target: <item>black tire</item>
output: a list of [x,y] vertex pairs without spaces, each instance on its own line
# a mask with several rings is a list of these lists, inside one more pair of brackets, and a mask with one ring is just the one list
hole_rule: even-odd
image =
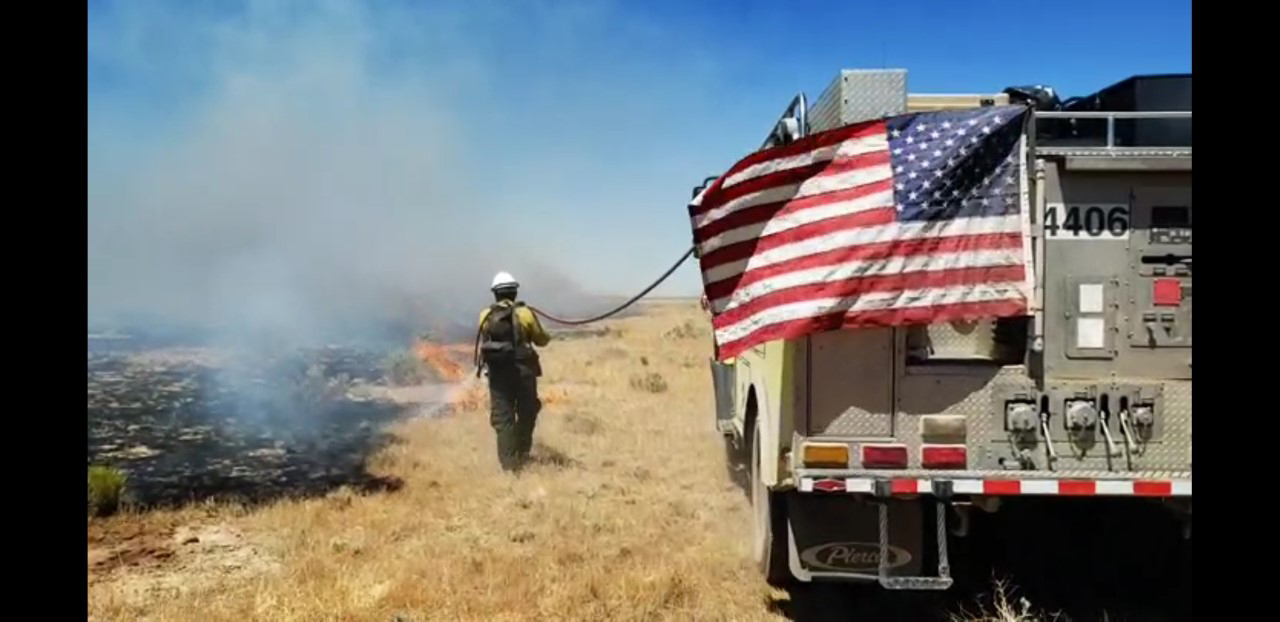
[[758,420],[752,422],[749,439],[751,450],[751,494],[753,525],[753,557],[762,575],[771,586],[784,587],[796,581],[789,568],[787,524],[784,501],[778,494],[768,491],[761,477],[762,452]]

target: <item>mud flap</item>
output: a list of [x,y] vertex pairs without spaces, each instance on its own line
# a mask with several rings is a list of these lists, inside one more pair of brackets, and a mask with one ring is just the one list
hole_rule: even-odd
[[[793,576],[807,583],[815,579],[876,582],[886,589],[927,590],[947,589],[951,584],[946,556],[944,536],[936,557],[939,564],[937,576],[921,576],[925,563],[924,542],[935,543],[935,538],[925,538],[924,512],[920,501],[891,499],[880,500],[842,495],[819,495],[790,493],[788,500],[788,517],[789,563]],[[946,509],[938,505],[944,521]],[[882,562],[882,549],[887,552]]]
[[734,405],[733,392],[735,380],[735,369],[733,365],[724,364],[712,359],[710,363],[715,398],[716,418],[716,429],[723,434],[731,434],[733,430],[732,425],[734,414]]

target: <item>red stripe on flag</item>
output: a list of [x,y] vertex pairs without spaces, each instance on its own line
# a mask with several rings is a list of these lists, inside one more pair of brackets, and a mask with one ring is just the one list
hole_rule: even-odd
[[[777,159],[796,156],[853,139],[862,138],[886,133],[887,124],[882,119],[848,126],[807,136],[791,144],[753,153],[737,163],[727,172],[715,180],[705,192],[701,204],[697,206],[691,206],[691,215],[696,216],[705,213],[717,205],[723,203],[722,193],[729,190],[723,186],[725,180],[755,165]],[[737,188],[740,184],[736,184],[728,188]]]
[[1058,482],[1058,492],[1060,495],[1073,496],[1090,496],[1096,494],[1096,482],[1089,480],[1062,480]]
[[[835,191],[804,197],[770,202],[744,208],[707,223],[695,229],[694,235],[696,243],[702,243],[720,234],[742,227],[760,224],[779,217],[809,209],[857,199],[879,193],[888,192],[893,189],[892,179],[885,179]],[[891,202],[884,207],[893,207]]]
[[730,187],[720,190],[713,195],[705,196],[703,200],[702,209],[695,217],[700,217],[711,211],[720,207],[731,201],[773,188],[799,184],[818,175],[829,165],[831,161],[819,161],[807,165],[764,174],[741,182]]
[[1133,483],[1134,489],[1134,494],[1140,496],[1172,496],[1172,482],[1166,481],[1136,481]]
[[802,183],[833,175],[876,166],[886,166],[890,164],[891,157],[887,149],[886,150],[822,161],[802,166],[764,174],[739,183],[703,200],[704,205],[714,210],[730,202],[750,195],[769,190],[789,186],[796,186],[794,192],[798,192]]
[[1021,493],[1021,482],[1014,480],[985,480],[983,483],[983,490],[985,494],[994,495],[1016,495]]
[[848,313],[834,313],[772,324],[721,345],[718,350],[721,361],[733,357],[757,344],[778,339],[796,338],[816,332],[845,328],[887,327],[913,323],[935,322],[940,323],[996,316],[1012,316],[1025,314],[1028,309],[1024,299],[973,303],[966,303]]
[[853,304],[858,297],[872,293],[953,287],[989,283],[1010,283],[1024,281],[1026,272],[1022,265],[1000,266],[879,275],[867,277],[858,277],[789,288],[756,297],[741,305],[720,313],[713,318],[713,327],[722,328],[737,323],[772,307],[811,300],[830,298],[849,299],[847,304]]
[[762,237],[757,237],[725,246],[703,254],[700,263],[704,272],[723,264],[744,259],[783,246],[819,236],[848,229],[891,224],[897,221],[896,207],[886,206],[881,208],[873,209],[830,218],[785,230]]
[[875,261],[899,256],[920,255],[988,250],[1015,249],[1022,248],[1021,236],[1017,234],[980,234],[935,238],[926,238],[869,244],[840,248],[749,270],[736,277],[715,282],[704,288],[711,301],[731,294],[736,289],[786,273],[827,265],[856,261]]

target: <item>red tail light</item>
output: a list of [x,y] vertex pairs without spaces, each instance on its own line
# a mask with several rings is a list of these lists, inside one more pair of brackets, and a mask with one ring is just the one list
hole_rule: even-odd
[[929,469],[963,469],[967,467],[967,457],[965,445],[950,445],[948,446],[926,446],[921,451],[922,458],[921,462],[923,467]]
[[906,447],[902,445],[861,445],[862,466],[869,469],[880,468],[907,468],[908,456]]

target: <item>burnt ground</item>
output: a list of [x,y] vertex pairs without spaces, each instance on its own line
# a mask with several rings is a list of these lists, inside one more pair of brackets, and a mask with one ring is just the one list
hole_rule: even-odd
[[215,498],[260,502],[277,498],[318,495],[345,486],[358,490],[395,489],[399,483],[368,473],[365,460],[391,440],[382,425],[406,414],[407,405],[362,396],[356,387],[380,383],[388,352],[331,347],[269,355],[241,355],[198,348],[145,349],[109,343],[91,347],[88,359],[88,463],[118,467],[128,472],[128,501],[149,507]]

